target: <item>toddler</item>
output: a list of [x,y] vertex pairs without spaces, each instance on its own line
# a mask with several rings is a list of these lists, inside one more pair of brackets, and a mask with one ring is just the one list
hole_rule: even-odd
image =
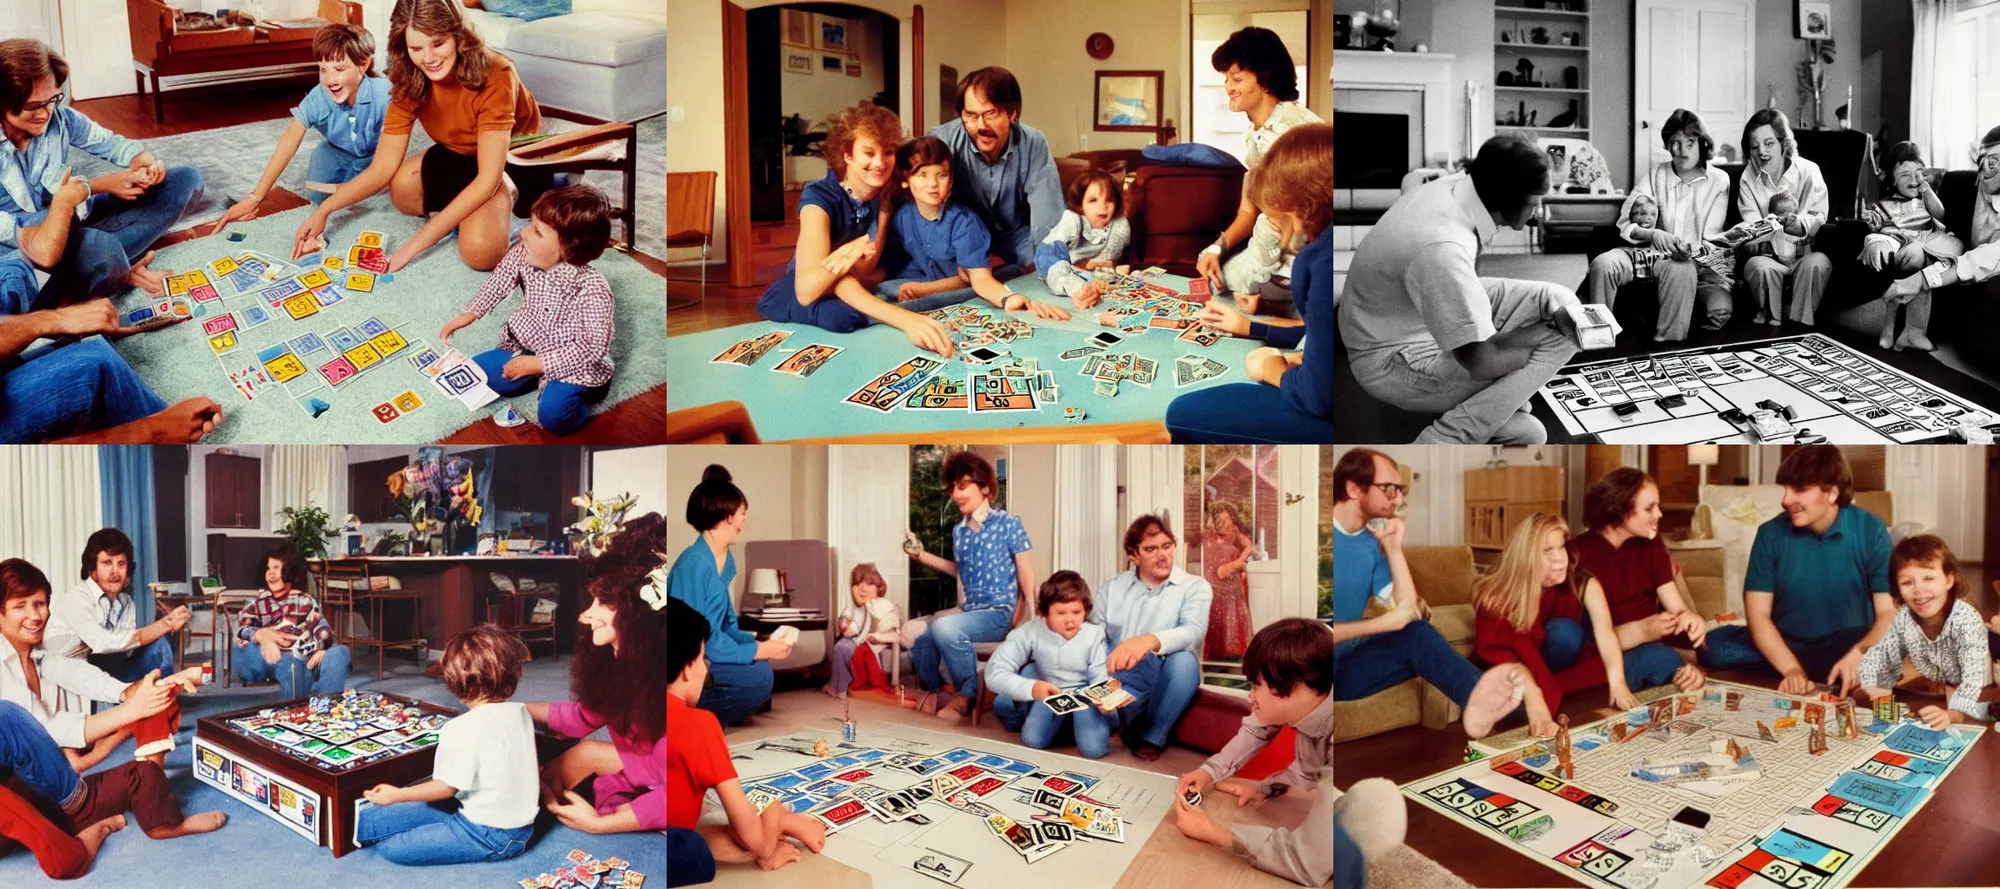
[[834,697],[844,697],[851,691],[875,689],[894,692],[872,646],[892,643],[897,640],[900,617],[895,605],[886,598],[886,584],[874,563],[859,563],[850,572],[850,588],[853,605],[840,614],[838,627],[840,638],[834,645],[832,661],[833,679],[823,690]]
[[1102,290],[1089,272],[1116,266],[1130,240],[1130,224],[1122,213],[1122,191],[1117,180],[1105,171],[1093,169],[1077,176],[1066,190],[1067,209],[1036,252],[1036,266],[1044,270],[1044,279],[1052,293],[1071,297],[1078,308],[1088,308],[1098,301]]
[[[1107,635],[1104,625],[1085,621],[1093,606],[1089,586],[1076,571],[1056,571],[1038,590],[1036,609],[1042,620],[1028,622],[1012,630],[990,658],[986,678],[992,690],[1015,701],[1043,701],[1052,696],[1109,681],[1114,689],[1119,684],[1109,676]],[[1065,697],[1062,711],[1041,703],[1028,705],[1024,718],[1012,708],[1002,722],[1011,730],[1019,729],[1023,745],[1038,749],[1047,749],[1072,718],[1077,747],[1083,756],[1093,759],[1104,757],[1109,750],[1110,716],[1118,707],[1107,707],[1100,712],[1079,695]]]
[[1865,651],[1859,670],[1859,683],[1870,699],[1888,695],[1902,677],[1905,658],[1928,680],[1946,686],[1947,708],[1926,705],[1915,714],[1934,730],[1971,719],[1993,720],[1992,705],[1979,700],[1987,679],[1989,654],[1987,630],[1977,609],[1960,599],[1962,578],[1955,558],[1941,538],[1929,534],[1905,538],[1892,549],[1891,568],[1902,605],[1880,642]]
[[896,152],[896,186],[908,197],[899,203],[891,221],[892,236],[884,263],[890,277],[876,290],[881,296],[900,302],[902,309],[919,313],[967,301],[975,295],[1008,312],[1027,308],[1037,317],[1067,320],[1067,312],[1053,305],[1032,301],[997,280],[988,263],[990,233],[977,214],[967,207],[949,203],[953,185],[951,150],[942,140],[926,135],[903,144]]
[[[1629,214],[1630,221],[1636,226],[1649,229],[1658,229],[1658,203],[1648,194],[1635,194],[1632,198],[1632,202]],[[1652,263],[1658,258],[1652,247],[1631,246],[1624,249],[1632,261],[1633,271],[1635,279],[1646,279],[1652,276]]]
[[308,129],[317,132],[323,140],[310,155],[304,196],[316,206],[341,185],[357,177],[373,160],[390,99],[390,83],[372,70],[376,44],[368,31],[350,24],[328,24],[315,33],[312,46],[319,70],[319,82],[292,112],[293,120],[277,144],[256,187],[244,198],[230,206],[210,234],[231,222],[252,219],[301,145]]
[[[1882,183],[1884,198],[1862,213],[1870,231],[1863,240],[1861,259],[1871,269],[1904,275],[1918,271],[1934,260],[1951,260],[1964,253],[1964,245],[1944,224],[1944,207],[1924,173],[1924,164],[1916,144],[1902,141],[1885,151],[1882,165],[1887,174]],[[1878,344],[1885,349],[1913,348],[1929,352],[1935,346],[1926,338],[1931,306],[1931,292],[1927,289],[1905,299],[1886,297],[1888,310]],[[1899,338],[1895,329],[1897,302],[1907,302],[1905,328]]]

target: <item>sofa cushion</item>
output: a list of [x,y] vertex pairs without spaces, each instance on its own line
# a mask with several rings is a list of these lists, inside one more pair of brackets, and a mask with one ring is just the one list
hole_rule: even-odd
[[1425,685],[1421,680],[1411,679],[1369,697],[1351,701],[1336,701],[1334,705],[1334,736],[1336,742],[1360,738],[1421,723],[1422,717],[1422,698]]
[[1433,608],[1428,619],[1433,628],[1449,643],[1462,654],[1470,651],[1475,637],[1476,615],[1474,607],[1470,605],[1446,605]]
[[1455,546],[1405,546],[1404,551],[1418,594],[1434,608],[1447,605],[1471,604],[1471,582],[1476,573],[1470,546]]
[[615,12],[581,12],[529,22],[469,9],[466,18],[491,46],[510,55],[522,54],[615,68],[665,55],[665,17]]
[[574,12],[612,12],[658,16],[663,15],[662,4],[655,0],[571,0]]

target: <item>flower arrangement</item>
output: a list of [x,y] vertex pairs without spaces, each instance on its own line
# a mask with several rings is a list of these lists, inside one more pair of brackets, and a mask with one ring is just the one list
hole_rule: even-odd
[[637,502],[637,498],[628,492],[607,500],[596,500],[588,490],[570,501],[585,513],[576,523],[566,528],[565,532],[578,541],[581,547],[594,555],[603,551],[609,546],[610,538],[620,530],[627,514]]

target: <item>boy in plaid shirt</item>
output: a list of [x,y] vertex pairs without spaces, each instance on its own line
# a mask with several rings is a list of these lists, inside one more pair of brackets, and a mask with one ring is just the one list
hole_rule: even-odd
[[567,434],[580,428],[589,418],[589,405],[605,397],[614,370],[609,352],[613,331],[614,296],[603,275],[589,265],[610,245],[611,208],[607,199],[593,187],[577,185],[546,192],[533,203],[531,224],[522,232],[520,242],[507,252],[471,302],[440,331],[448,345],[452,335],[494,309],[518,287],[524,299],[502,325],[497,348],[472,357],[488,377],[488,385],[503,398],[524,394],[539,383],[542,388],[537,422],[552,434]]
[[[348,647],[333,643],[333,631],[315,599],[301,588],[307,584],[305,559],[291,541],[278,541],[266,549],[265,591],[242,610],[236,631],[237,650],[231,660],[234,677],[246,684],[276,680],[284,700],[313,694],[336,694],[345,688],[351,657]],[[256,644],[262,657],[253,657],[247,648]]]

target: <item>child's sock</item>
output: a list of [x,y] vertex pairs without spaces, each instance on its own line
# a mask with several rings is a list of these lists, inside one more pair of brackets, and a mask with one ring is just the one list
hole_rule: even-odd
[[1361,850],[1365,859],[1373,861],[1403,842],[1407,826],[1407,813],[1399,790],[1392,782],[1382,778],[1369,778],[1356,783],[1342,796],[1334,801],[1334,812],[1342,827]]

